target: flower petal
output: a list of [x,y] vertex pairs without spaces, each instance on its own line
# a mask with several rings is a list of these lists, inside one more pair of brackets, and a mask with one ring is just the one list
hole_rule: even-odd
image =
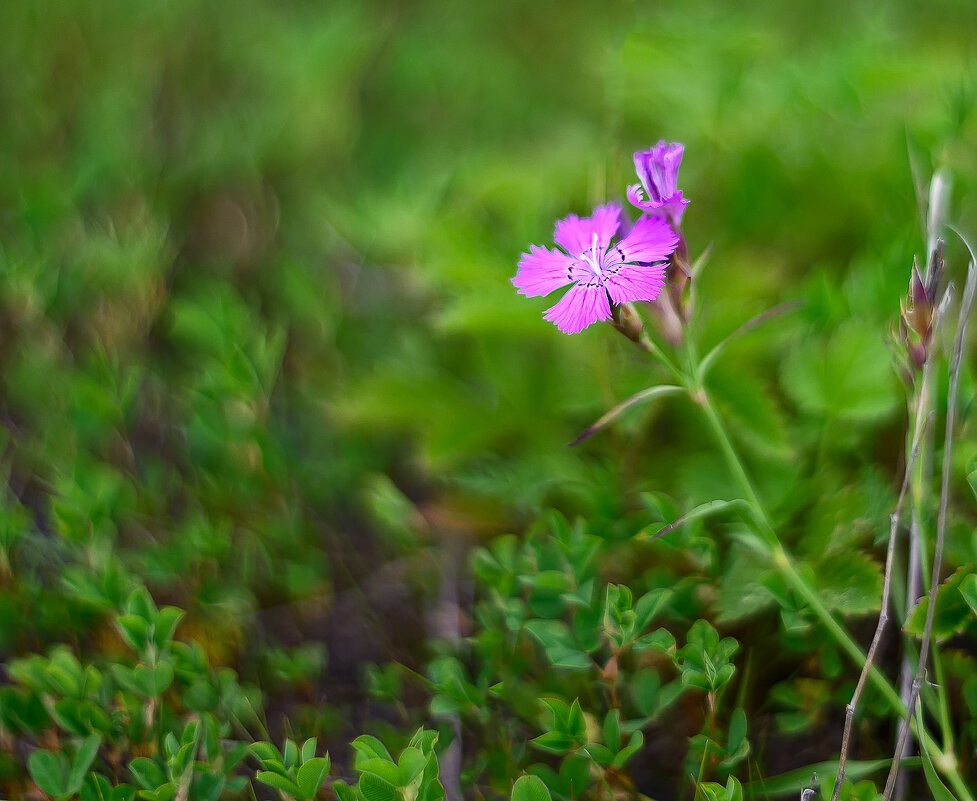
[[625,264],[615,273],[604,278],[604,285],[613,302],[617,304],[632,301],[652,301],[656,299],[664,287],[666,264],[658,264],[647,266]]
[[565,334],[575,334],[597,321],[610,319],[611,313],[605,289],[598,285],[585,285],[577,284],[570,288],[560,301],[544,313],[544,318],[552,322]]
[[522,254],[516,276],[511,279],[521,294],[528,296],[539,296],[548,294],[571,282],[570,271],[574,268],[575,261],[562,252],[531,245],[530,252]]
[[618,204],[609,204],[595,208],[591,217],[579,218],[575,214],[557,222],[554,233],[554,240],[572,256],[578,257],[593,247],[593,234],[597,234],[599,247],[605,250],[619,227],[621,208]]
[[661,140],[651,150],[635,152],[634,157],[635,169],[651,201],[660,206],[666,202],[676,193],[678,172],[684,152],[684,146],[678,143],[669,144]]
[[617,248],[622,256],[622,261],[627,263],[640,262],[654,262],[666,260],[675,250],[678,244],[679,238],[663,216],[641,216],[628,235],[618,243]]

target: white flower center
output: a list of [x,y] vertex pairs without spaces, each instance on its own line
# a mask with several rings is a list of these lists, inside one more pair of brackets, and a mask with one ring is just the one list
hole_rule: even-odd
[[588,256],[586,252],[581,255],[581,259],[589,265],[596,277],[601,277],[601,255],[598,251],[598,235],[595,231],[592,238],[592,246]]

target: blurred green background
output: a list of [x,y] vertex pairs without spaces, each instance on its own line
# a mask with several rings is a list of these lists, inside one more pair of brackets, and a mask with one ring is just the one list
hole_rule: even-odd
[[[547,506],[585,516],[593,532],[623,538],[638,530],[638,492],[667,492],[681,507],[722,493],[715,457],[690,411],[666,405],[636,411],[577,449],[565,445],[615,401],[663,377],[608,327],[566,338],[539,316],[549,302],[517,296],[508,280],[529,243],[549,244],[554,220],[624,196],[633,151],[663,139],[686,143],[680,186],[691,201],[684,222],[692,256],[713,248],[699,291],[703,348],[775,302],[802,298],[803,309],[735,347],[712,381],[781,518],[800,513],[810,498],[859,486],[891,487],[905,419],[894,371],[869,374],[876,395],[850,409],[829,376],[819,397],[795,363],[799,342],[828,342],[806,362],[845,357],[851,342],[886,361],[882,332],[891,326],[922,240],[917,192],[937,165],[954,174],[954,219],[965,231],[977,229],[977,23],[972,2],[807,3],[369,2],[103,2],[0,5],[0,462],[7,484],[0,513],[0,656],[6,658],[67,641],[88,652],[105,646],[102,618],[141,579],[159,599],[188,609],[187,636],[202,637],[211,656],[274,689],[275,672],[307,678],[303,697],[359,707],[363,664],[397,659],[418,667],[425,657],[425,608],[437,593],[439,552],[525,527]],[[960,247],[950,242],[951,271],[963,266]],[[971,438],[958,455],[961,465],[977,454]],[[795,494],[801,480],[815,482],[802,502]],[[303,647],[304,661],[274,650]]]

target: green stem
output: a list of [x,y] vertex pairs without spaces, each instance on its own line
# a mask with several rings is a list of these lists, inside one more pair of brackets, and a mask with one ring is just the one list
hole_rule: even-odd
[[[866,655],[842,625],[835,619],[816,592],[798,571],[791,557],[779,540],[772,526],[770,517],[761,501],[703,384],[697,379],[690,391],[695,403],[701,408],[734,477],[738,483],[758,522],[761,535],[769,548],[769,555],[773,565],[786,581],[806,602],[834,639],[859,667],[865,667]],[[956,760],[952,752],[942,751],[923,726],[914,720],[911,724],[919,740],[937,767],[950,783],[961,799],[973,800],[958,771]],[[869,678],[897,714],[905,718],[907,711],[897,691],[874,664],[869,670]]]
[[744,494],[744,498],[753,508],[754,512],[764,528],[771,545],[778,543],[773,531],[770,519],[742,463],[739,458],[722,422],[717,413],[704,387],[700,384],[693,394],[693,399],[701,409],[722,451],[730,470]]

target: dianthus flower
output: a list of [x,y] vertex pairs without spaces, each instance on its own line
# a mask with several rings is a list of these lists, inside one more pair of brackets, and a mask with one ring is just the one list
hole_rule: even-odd
[[529,253],[523,253],[513,283],[522,295],[533,296],[546,295],[568,284],[573,284],[560,301],[545,312],[544,318],[552,322],[565,334],[577,333],[593,323],[611,318],[610,302],[651,301],[658,297],[664,285],[665,262],[676,248],[679,239],[663,217],[641,217],[619,242],[611,244],[620,227],[621,206],[609,204],[595,209],[591,217],[582,218],[572,215],[556,223],[553,239],[567,252],[531,245]]
[[673,225],[678,226],[688,201],[683,199],[681,191],[677,190],[677,177],[685,147],[677,142],[669,144],[661,141],[650,150],[635,152],[634,163],[641,185],[635,184],[627,187],[627,196],[629,201],[644,213],[665,215]]

